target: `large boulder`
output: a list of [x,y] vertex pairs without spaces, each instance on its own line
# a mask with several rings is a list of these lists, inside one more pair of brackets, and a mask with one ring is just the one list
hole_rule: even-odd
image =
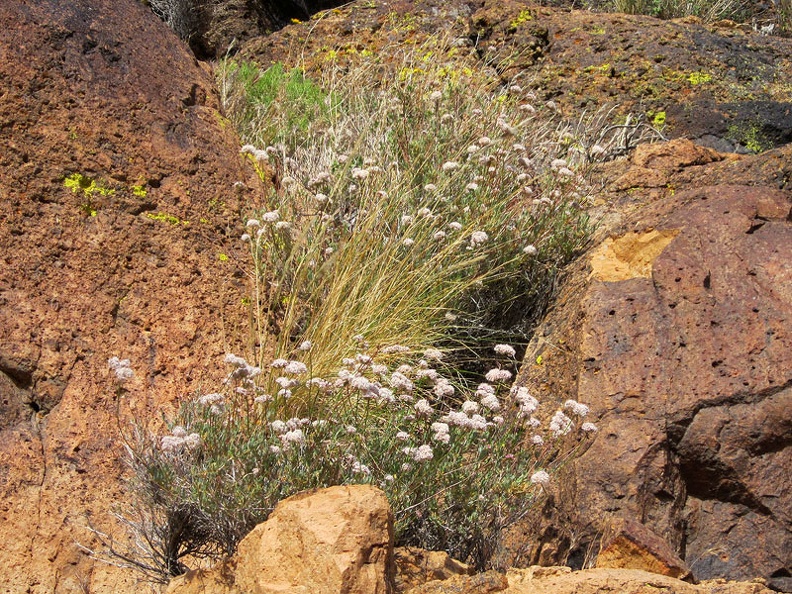
[[642,208],[587,256],[528,350],[521,380],[551,398],[573,398],[590,405],[600,430],[586,451],[568,466],[560,484],[556,530],[566,517],[566,530],[545,541],[545,560],[569,556],[581,565],[587,550],[596,548],[607,521],[615,516],[638,521],[665,538],[699,578],[749,579],[759,575],[781,584],[792,566],[792,493],[789,489],[792,452],[792,338],[789,321],[792,317],[792,204],[788,193],[764,187],[716,186],[682,192]]
[[393,517],[384,492],[366,484],[334,487],[293,496],[280,502],[267,521],[259,525],[241,541],[234,558],[210,571],[194,571],[173,580],[167,594],[310,594],[389,594],[393,587]]
[[[133,417],[145,424],[174,409],[176,399],[223,372],[218,364],[226,346],[238,347],[235,330],[245,312],[239,304],[244,283],[235,276],[236,228],[245,196],[232,190],[234,182],[256,183],[238,155],[239,143],[220,115],[213,81],[174,34],[137,0],[22,0],[0,3],[0,146],[0,460],[0,591],[9,592],[134,591],[136,579],[84,555],[79,546],[96,547],[87,525],[120,536],[109,517],[112,507],[129,499],[123,490],[122,435]],[[120,398],[106,365],[110,356],[129,357],[136,375]]]

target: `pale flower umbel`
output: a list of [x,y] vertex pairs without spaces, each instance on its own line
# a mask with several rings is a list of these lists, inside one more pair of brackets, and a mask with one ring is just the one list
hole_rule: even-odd
[[471,247],[476,247],[486,242],[489,238],[487,233],[483,231],[476,231],[471,234],[470,241]]
[[116,378],[119,382],[124,382],[130,379],[134,376],[134,373],[130,366],[130,359],[120,359],[114,356],[108,360],[108,365],[115,374]]
[[535,484],[546,485],[550,483],[550,477],[548,473],[544,470],[540,470],[532,474],[530,478],[530,482]]
[[515,349],[509,345],[505,344],[497,344],[494,348],[495,354],[502,355],[511,357],[515,357],[516,353]]

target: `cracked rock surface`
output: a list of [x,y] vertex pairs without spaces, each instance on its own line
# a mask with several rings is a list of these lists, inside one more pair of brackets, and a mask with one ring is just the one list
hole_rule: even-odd
[[[757,576],[781,582],[792,565],[792,494],[788,487],[792,470],[792,262],[792,203],[787,193],[763,187],[719,186],[689,190],[646,207],[611,235],[610,244],[629,237],[633,248],[628,252],[593,250],[594,267],[583,266],[577,286],[573,281],[529,349],[522,379],[549,398],[573,398],[590,405],[600,430],[586,452],[566,469],[559,505],[586,534],[577,533],[579,548],[596,542],[603,518],[613,515],[635,518],[663,536],[683,557],[697,578],[748,579]],[[647,276],[642,268],[621,276],[603,275],[602,258],[639,260],[643,249],[652,255]],[[641,236],[654,237],[659,233],[673,238],[658,252],[653,241],[641,242]],[[555,539],[556,552],[576,554],[571,540]],[[532,364],[540,353],[543,366]]]

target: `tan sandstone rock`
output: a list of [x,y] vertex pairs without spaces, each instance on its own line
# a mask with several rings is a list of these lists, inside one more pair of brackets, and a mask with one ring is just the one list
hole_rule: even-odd
[[454,559],[444,552],[434,551],[429,551],[415,547],[397,547],[394,552],[394,557],[396,569],[395,584],[397,591],[404,592],[415,586],[434,580],[445,580],[457,575],[473,575],[473,569],[466,564]]
[[267,521],[259,525],[241,542],[233,559],[210,570],[195,572],[174,579],[168,589],[168,594],[387,594],[392,593],[393,571],[393,518],[384,493],[374,487],[362,485],[335,487],[296,495],[280,502]]
[[722,580],[713,580],[694,585],[670,577],[635,569],[593,569],[573,572],[567,567],[533,567],[526,569],[511,569],[508,573],[509,588],[503,594],[597,594],[603,592],[617,592],[621,594],[656,594],[660,591],[664,594],[771,594],[770,590],[761,583],[729,582]]
[[507,576],[492,570],[474,575],[459,575],[443,580],[434,580],[409,590],[404,594],[490,594],[506,590],[509,585]]

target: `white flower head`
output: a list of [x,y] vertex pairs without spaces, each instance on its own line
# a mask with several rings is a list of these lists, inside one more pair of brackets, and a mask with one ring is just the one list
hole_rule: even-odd
[[593,423],[589,422],[586,422],[582,424],[580,428],[583,432],[588,433],[592,433],[597,431],[598,430],[597,426]]
[[287,429],[286,423],[280,420],[276,420],[269,423],[270,427],[272,431],[278,434],[284,433]]
[[438,432],[433,434],[433,439],[439,443],[448,444],[451,438],[450,434],[447,432]]
[[446,161],[442,166],[442,171],[447,172],[453,171],[459,168],[459,163],[455,161]]
[[501,406],[499,401],[497,397],[493,394],[489,394],[481,399],[481,404],[485,407],[491,411],[496,412],[500,410]]
[[574,172],[570,169],[567,167],[563,167],[557,170],[557,172],[559,176],[566,177],[570,177],[574,176]]
[[305,437],[303,431],[300,429],[293,429],[295,430],[288,431],[281,435],[280,437],[284,444],[294,443],[297,444],[303,444],[305,441]]
[[511,346],[506,344],[497,344],[494,348],[495,354],[502,355],[511,357],[515,357],[516,353],[515,349]]
[[120,382],[124,382],[134,377],[134,373],[130,366],[131,364],[129,359],[121,359],[115,356],[108,359],[108,365],[115,375],[117,380]]
[[424,444],[415,449],[413,453],[413,459],[417,462],[422,462],[430,460],[433,458],[433,452],[432,448],[428,444]]
[[559,437],[567,434],[571,431],[573,424],[570,418],[565,415],[561,410],[557,410],[550,422],[549,427],[555,437]]
[[513,375],[509,371],[504,369],[495,368],[490,370],[486,373],[485,377],[487,381],[492,383],[509,381]]
[[224,395],[219,393],[210,393],[201,396],[197,399],[198,403],[202,405],[210,405],[224,402]]
[[474,231],[471,235],[470,239],[470,243],[472,247],[476,247],[486,242],[489,238],[488,234],[483,231]]
[[414,385],[412,381],[402,373],[397,371],[391,375],[390,382],[391,387],[397,390],[401,390],[409,393],[413,391]]
[[472,400],[467,400],[462,404],[461,408],[462,412],[468,415],[478,413],[480,407],[478,403]]
[[549,474],[545,470],[541,470],[534,473],[530,478],[531,483],[543,485],[543,486],[549,484],[550,480]]
[[476,393],[480,398],[489,395],[494,395],[496,391],[494,387],[490,384],[486,383],[480,383],[477,388]]
[[443,354],[440,350],[433,348],[429,348],[424,351],[424,357],[429,360],[441,361],[443,358]]
[[414,408],[416,412],[419,416],[429,416],[433,413],[433,409],[430,404],[426,399],[420,399],[415,403]]
[[578,402],[574,400],[570,399],[564,403],[564,408],[572,411],[572,413],[580,417],[585,417],[589,411],[589,407],[584,404]]
[[360,179],[358,180],[366,179],[370,173],[368,169],[354,167],[351,172],[351,176],[355,179]]
[[261,217],[261,221],[268,223],[274,223],[280,220],[280,216],[279,211],[275,210],[264,213]]
[[298,375],[303,374],[308,372],[308,369],[306,365],[299,361],[293,360],[289,361],[284,367],[282,372],[293,375]]
[[455,392],[455,388],[447,379],[443,378],[439,378],[436,383],[432,390],[435,395],[441,398],[446,397],[452,396]]

